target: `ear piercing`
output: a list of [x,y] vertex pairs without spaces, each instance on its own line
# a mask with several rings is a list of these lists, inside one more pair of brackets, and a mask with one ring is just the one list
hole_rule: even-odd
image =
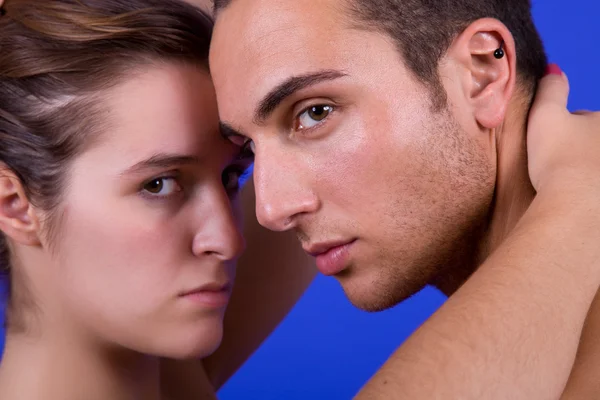
[[502,41],[499,48],[494,52],[494,56],[496,59],[500,59],[504,57],[505,53],[503,48],[504,46],[504,41]]

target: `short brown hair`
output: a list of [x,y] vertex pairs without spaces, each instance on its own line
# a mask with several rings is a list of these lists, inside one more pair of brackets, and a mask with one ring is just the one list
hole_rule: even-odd
[[[0,161],[19,178],[30,200],[36,206],[51,213],[59,203],[70,161],[97,136],[105,121],[100,117],[102,105],[100,99],[103,92],[122,81],[140,66],[155,62],[168,61],[194,63],[208,70],[208,55],[213,23],[211,17],[198,8],[179,0],[5,0],[0,17]],[[0,232],[0,270],[10,279],[10,255],[5,237]]]

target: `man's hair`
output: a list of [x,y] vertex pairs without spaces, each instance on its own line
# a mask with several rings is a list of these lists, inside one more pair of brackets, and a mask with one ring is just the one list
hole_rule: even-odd
[[[362,29],[369,30],[377,30],[393,38],[408,67],[420,81],[432,88],[437,97],[435,101],[439,106],[438,101],[445,104],[446,97],[438,75],[438,63],[456,37],[471,23],[482,18],[495,18],[504,23],[511,32],[516,42],[517,64],[521,89],[532,98],[538,81],[543,75],[548,64],[542,42],[533,22],[530,0],[344,0],[352,22]],[[214,0],[215,13],[229,5],[234,0]]]
[[[198,8],[177,0],[6,0],[0,10],[0,174],[8,170],[18,177],[30,201],[49,215],[48,232],[50,239],[56,229],[56,210],[60,202],[70,162],[95,140],[105,127],[104,93],[146,65],[168,61],[188,63],[200,66],[208,71],[208,56],[213,20]],[[0,274],[9,280],[9,291],[13,292],[14,284],[21,285],[13,279],[18,271],[11,271],[9,245],[0,231]],[[11,298],[8,311],[12,311],[17,299]]]

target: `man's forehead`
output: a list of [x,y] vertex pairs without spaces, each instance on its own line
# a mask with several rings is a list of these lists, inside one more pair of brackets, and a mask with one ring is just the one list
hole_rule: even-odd
[[[229,110],[234,107],[243,113],[247,117],[265,95],[275,87],[290,78],[296,76],[301,76],[324,70],[342,70],[345,63],[344,56],[351,56],[342,50],[341,41],[345,39],[344,29],[339,22],[332,22],[331,14],[321,12],[329,0],[317,6],[314,2],[303,0],[291,2],[274,2],[270,0],[244,1],[235,1],[218,16],[211,52],[211,67],[222,111],[226,116],[230,114]],[[237,98],[236,104],[230,104],[227,99]]]
[[[227,3],[225,7],[218,10],[216,16],[218,21],[224,14],[230,17],[235,15],[235,22],[239,24],[242,20],[247,21],[249,26],[254,26],[262,29],[272,25],[281,24],[287,24],[295,20],[304,19],[307,23],[310,19],[317,23],[328,20],[330,24],[340,20],[342,12],[348,9],[347,4],[347,0],[296,0],[292,1],[286,0],[232,0]],[[191,2],[204,3],[208,2],[213,3],[213,0],[185,0]],[[319,20],[315,21],[315,15]]]
[[343,28],[338,8],[333,0],[320,0],[317,7],[313,1],[302,0],[288,1],[258,0],[249,1],[235,0],[224,10],[219,12],[213,37],[211,58],[218,59],[224,64],[232,60],[254,62],[259,61],[263,64],[281,60],[287,53],[300,51],[309,56],[327,43],[338,39]]

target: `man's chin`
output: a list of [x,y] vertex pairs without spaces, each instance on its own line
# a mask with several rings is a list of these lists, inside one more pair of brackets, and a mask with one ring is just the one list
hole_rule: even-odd
[[356,307],[367,312],[377,312],[386,310],[395,306],[401,302],[409,298],[424,288],[425,284],[408,284],[408,282],[400,282],[380,277],[374,278],[360,277],[353,274],[337,277],[348,300]]

